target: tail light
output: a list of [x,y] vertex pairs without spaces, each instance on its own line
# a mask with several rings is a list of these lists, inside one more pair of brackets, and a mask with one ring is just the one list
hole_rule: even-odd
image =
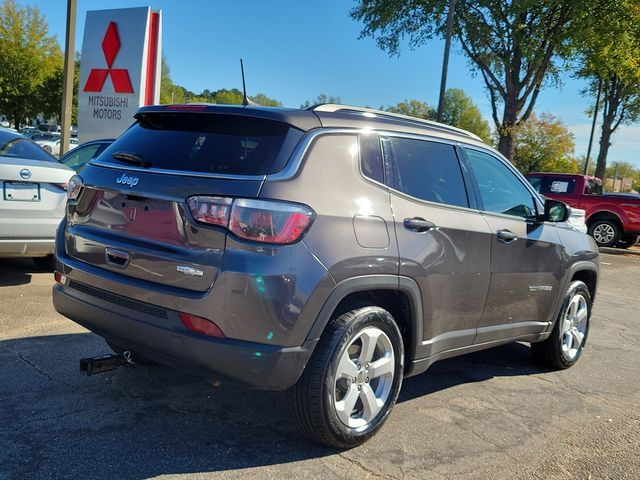
[[264,243],[286,245],[298,241],[309,228],[315,217],[315,212],[307,206],[285,202],[266,200],[244,199],[235,199],[216,197],[195,196],[186,199],[192,214],[197,221],[204,223],[225,227],[236,236],[241,239]]
[[188,329],[192,331],[214,337],[225,338],[225,336],[218,326],[213,322],[207,319],[186,313],[180,313],[180,318],[184,326]]
[[81,177],[75,174],[68,182],[66,190],[67,190],[67,200],[76,200],[79,195],[83,185],[83,181]]

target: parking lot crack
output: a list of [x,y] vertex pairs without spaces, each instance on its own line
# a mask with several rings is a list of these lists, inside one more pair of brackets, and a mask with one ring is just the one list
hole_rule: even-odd
[[339,453],[338,456],[356,466],[367,474],[367,477],[386,478],[391,478],[397,480],[402,480],[401,478],[386,474],[387,475],[382,475],[366,467],[360,462],[347,456],[343,453]]
[[36,364],[26,358],[21,352],[6,345],[4,346],[7,350],[15,354],[21,361],[29,366],[34,370],[40,375],[43,376],[52,382],[64,385],[69,387],[74,390],[77,390],[75,386],[69,383],[54,378],[42,369]]

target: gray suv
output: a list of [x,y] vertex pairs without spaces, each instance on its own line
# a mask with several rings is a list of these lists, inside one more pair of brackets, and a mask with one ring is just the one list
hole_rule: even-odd
[[551,199],[545,202],[509,162],[471,133],[436,123],[363,108],[324,104],[306,110],[214,105],[147,106],[138,111],[135,124],[69,183],[66,217],[58,229],[56,246],[57,268],[53,299],[57,311],[103,337],[116,352],[129,351],[135,360],[151,360],[211,378],[227,378],[261,389],[288,390],[301,428],[313,439],[336,447],[351,447],[366,441],[383,425],[397,399],[403,378],[422,373],[439,360],[515,341],[531,342],[535,359],[560,370],[575,364],[585,344],[598,274],[598,253],[592,239],[567,225],[568,207]]

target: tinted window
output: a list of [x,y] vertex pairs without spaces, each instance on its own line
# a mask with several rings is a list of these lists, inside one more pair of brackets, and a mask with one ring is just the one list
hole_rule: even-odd
[[603,193],[602,188],[602,184],[596,180],[594,179],[588,179],[586,182],[585,190],[585,194],[592,195],[599,195]]
[[479,187],[481,197],[485,211],[516,216],[526,218],[532,218],[536,216],[535,204],[531,193],[517,177],[504,165],[496,158],[486,153],[474,150],[466,149],[467,153]]
[[[38,145],[31,140],[19,135],[11,133],[0,132],[0,157],[8,158],[18,158],[57,162],[57,160],[46,152]],[[1,162],[4,158],[0,158]]]
[[468,207],[468,200],[460,166],[453,145],[418,140],[390,137],[384,139],[386,180],[388,185],[395,189],[417,198],[424,200],[445,204]]
[[116,163],[121,162],[112,158],[112,154],[119,152],[130,153],[142,158],[151,168],[197,172],[238,175],[260,175],[278,172],[283,168],[303,132],[280,122],[236,115],[227,115],[157,112],[146,114],[99,156],[100,160]]
[[384,182],[381,150],[379,137],[376,135],[362,135],[359,137],[360,147],[360,155],[362,172],[366,177],[384,184]]
[[543,194],[570,194],[575,191],[576,179],[567,177],[557,176],[542,176],[540,187],[538,191]]

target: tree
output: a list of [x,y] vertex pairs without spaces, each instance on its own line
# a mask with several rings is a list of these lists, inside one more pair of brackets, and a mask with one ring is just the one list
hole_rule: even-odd
[[536,171],[574,173],[578,172],[578,162],[573,158],[573,154],[575,146],[572,134],[563,123],[551,114],[543,113],[539,118],[534,114],[523,124],[518,128],[515,138],[515,149],[513,163],[524,173]]
[[[482,116],[479,110],[470,98],[460,89],[448,89],[445,94],[443,116],[443,123],[472,132],[480,137],[487,143],[491,143],[491,133],[489,124]],[[409,100],[405,100],[393,106],[380,108],[388,111],[425,119],[430,120],[436,120],[436,110],[424,102],[415,99]]]
[[482,116],[479,110],[470,97],[465,94],[463,90],[459,89],[447,89],[444,99],[443,123],[469,131],[479,136],[484,142],[491,143],[491,132],[489,124]]
[[[556,80],[558,69],[555,55],[566,47],[570,31],[569,24],[582,10],[581,2],[558,0],[535,1],[531,0],[458,0],[455,7],[453,34],[476,71],[480,72],[488,91],[492,108],[492,115],[499,137],[498,150],[511,160],[514,152],[514,137],[516,129],[529,118],[545,80]],[[401,40],[407,37],[411,48],[420,47],[435,36],[444,37],[447,18],[444,0],[425,0],[418,2],[410,0],[359,0],[359,4],[351,12],[351,17],[365,24],[360,36],[376,38],[378,45],[393,56],[399,54]]]
[[250,97],[251,101],[263,106],[282,107],[282,103],[274,99],[267,97],[264,93],[259,93],[256,95]]
[[601,133],[595,175],[600,178],[604,178],[608,153],[613,134],[620,125],[636,122],[640,119],[640,4],[635,0],[600,0],[590,7],[589,17],[595,21],[585,21],[583,27],[576,29],[579,33],[575,42],[579,55],[580,65],[577,76],[587,79],[589,84],[584,93],[594,96],[600,87],[602,88],[602,110]]
[[436,114],[435,109],[426,103],[415,99],[407,100],[406,98],[404,101],[400,102],[394,106],[384,107],[380,108],[393,113],[397,113],[424,119],[429,120],[435,120]]
[[[47,81],[59,74],[59,70],[62,63],[62,54],[56,38],[48,35],[48,25],[36,7],[19,7],[14,0],[6,0],[0,6],[0,109],[12,117],[17,128],[27,113],[32,115],[38,111],[42,97],[41,89]],[[55,85],[56,79],[50,80]]]
[[307,100],[300,107],[300,109],[306,109],[312,106],[320,104],[341,104],[341,97],[329,96],[321,92],[315,99],[311,101]]

